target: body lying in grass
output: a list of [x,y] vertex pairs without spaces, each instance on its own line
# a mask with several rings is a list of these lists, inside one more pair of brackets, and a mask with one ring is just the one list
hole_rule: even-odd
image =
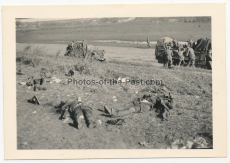
[[87,125],[87,127],[92,128],[94,123],[93,119],[92,118],[92,108],[88,106],[84,106],[83,103],[77,100],[68,100],[64,102],[63,103],[62,101],[63,105],[61,108],[61,115],[59,119],[66,119],[64,120],[68,121],[70,117],[71,118],[73,119],[74,126],[75,126],[79,129],[83,128],[82,127],[82,124],[85,119],[85,121]]
[[170,115],[170,110],[174,108],[174,101],[173,97],[169,92],[169,96],[168,97],[164,95],[163,97],[162,97],[158,95],[154,96],[149,95],[145,95],[141,98],[143,99],[138,99],[133,101],[133,106],[127,109],[122,110],[118,110],[113,108],[109,109],[109,108],[105,106],[105,110],[113,117],[118,117],[123,116],[134,113],[147,112],[154,108],[156,108],[156,113],[159,109],[162,120],[167,120],[168,115]]
[[33,86],[35,92],[37,89],[42,90],[46,90],[46,85],[45,87],[46,83],[46,79],[51,77],[50,74],[43,72],[42,71],[39,75],[31,76],[33,77],[29,78],[28,77],[27,86]]

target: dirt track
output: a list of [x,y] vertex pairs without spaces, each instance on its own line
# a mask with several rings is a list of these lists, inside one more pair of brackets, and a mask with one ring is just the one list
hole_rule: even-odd
[[[104,46],[96,46],[90,45],[87,47],[91,50],[93,50],[97,48],[103,50],[105,50],[105,56],[108,61],[114,59],[122,61],[128,61],[149,62],[155,60],[154,53],[155,53],[155,49],[152,48],[150,49],[146,47],[147,48],[140,48],[124,47]],[[59,50],[61,51],[60,55],[62,55],[66,52],[65,51],[67,45],[63,44],[30,44],[33,45],[35,47],[45,47],[45,48],[47,51],[47,55],[55,55]],[[24,47],[28,45],[29,44],[21,44],[17,43],[17,51],[21,51]]]

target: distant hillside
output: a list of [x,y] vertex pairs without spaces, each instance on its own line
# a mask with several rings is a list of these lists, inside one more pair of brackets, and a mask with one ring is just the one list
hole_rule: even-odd
[[203,37],[211,38],[211,17],[171,17],[169,18],[102,18],[80,19],[47,21],[25,22],[21,22],[17,21],[16,40],[19,43],[61,43],[65,44],[71,40],[75,40],[79,41],[86,40],[94,44],[99,43],[103,45],[110,40],[116,40],[116,42],[132,41],[133,42],[145,42],[147,38],[151,41],[156,41],[162,37],[171,37],[175,38],[180,41],[186,41],[189,39],[196,40]]
[[210,23],[211,21],[211,17],[170,17],[143,18],[137,17],[139,18],[130,17],[128,18],[97,18],[77,19],[55,20],[45,21],[38,21],[32,22],[29,18],[27,23],[25,18],[24,21],[20,21],[20,19],[16,19],[16,25],[17,29],[40,28],[52,28],[59,27],[57,28],[64,27],[84,26],[89,26],[108,25],[124,23],[133,22],[133,23],[138,22],[148,23],[152,24],[157,23],[167,23],[165,22],[172,23],[197,23],[201,22],[202,23]]

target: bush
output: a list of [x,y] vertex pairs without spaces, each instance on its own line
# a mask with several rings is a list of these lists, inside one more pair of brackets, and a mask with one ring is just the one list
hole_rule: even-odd
[[32,47],[32,45],[28,44],[23,50],[23,52],[27,53],[31,51]]
[[56,53],[56,58],[58,58],[61,52],[60,48]]
[[22,56],[18,57],[16,57],[16,62],[26,65],[28,65],[34,67],[38,66],[40,63],[42,59],[36,58],[30,58]]
[[44,47],[40,47],[39,46],[35,47],[32,51],[32,54],[36,56],[46,55],[47,53],[47,49]]
[[77,71],[81,74],[86,74],[90,75],[91,74],[90,65],[89,65],[84,62],[83,63],[79,63],[74,65],[75,71]]

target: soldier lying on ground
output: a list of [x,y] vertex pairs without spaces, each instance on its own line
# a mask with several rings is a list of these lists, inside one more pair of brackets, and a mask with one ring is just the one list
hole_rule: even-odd
[[34,87],[34,91],[38,90],[36,89],[42,90],[40,89],[46,90],[46,87],[44,86],[46,82],[46,78],[34,79],[32,76],[32,79]]
[[92,108],[87,106],[84,106],[82,102],[77,100],[68,100],[64,102],[61,102],[64,104],[61,109],[61,115],[59,119],[66,119],[68,122],[69,117],[73,119],[74,125],[79,129],[83,128],[82,127],[82,123],[84,120],[84,118],[87,125],[87,127],[91,128],[93,127],[92,112]]
[[133,106],[127,109],[122,110],[118,110],[113,108],[109,109],[109,108],[105,106],[106,111],[112,116],[110,117],[118,117],[128,115],[134,113],[147,112],[154,108],[156,108],[156,113],[159,109],[160,110],[160,114],[162,119],[162,121],[167,119],[167,113],[170,113],[170,109],[173,109],[174,107],[174,102],[173,98],[169,93],[169,97],[165,96],[162,97],[158,95],[157,96],[145,95],[141,98],[143,99],[138,99],[133,101]]
[[37,74],[33,76],[30,78],[28,78],[27,86],[32,86],[34,87],[34,91],[38,90],[36,89],[42,90],[46,90],[46,85],[45,87],[46,83],[46,79],[50,77],[51,77],[48,73],[44,72],[41,72],[39,75]]

